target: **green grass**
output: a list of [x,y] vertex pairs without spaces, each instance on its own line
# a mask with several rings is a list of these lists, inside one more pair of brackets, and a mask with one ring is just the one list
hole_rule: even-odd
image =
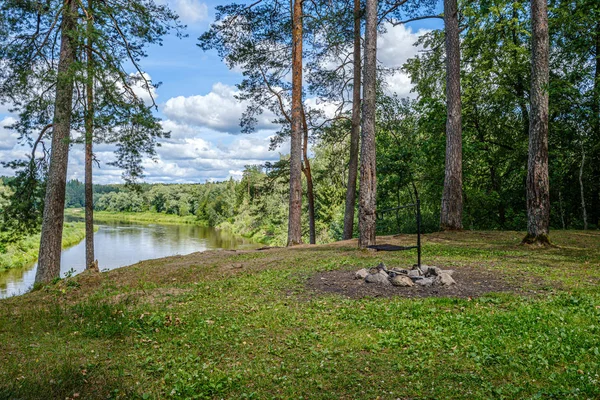
[[[6,252],[0,254],[0,271],[15,268],[22,268],[33,264],[37,259],[39,250],[40,238],[40,234],[34,234],[26,237],[17,242],[7,246]],[[63,248],[68,248],[78,243],[85,238],[85,224],[81,222],[68,222],[64,224],[62,243]]]
[[559,248],[533,249],[517,245],[524,234],[513,232],[468,232],[425,235],[424,258],[429,265],[450,266],[458,271],[482,269],[523,287],[519,293],[490,294],[474,299],[437,298],[411,299],[403,297],[351,299],[341,296],[314,293],[306,287],[306,280],[315,273],[338,269],[353,270],[383,261],[390,266],[409,266],[414,260],[414,253],[370,253],[357,250],[352,242],[322,246],[231,253],[218,251],[148,261],[99,275],[83,274],[37,292],[0,301],[0,399],[74,398],[173,399],[229,398],[356,399],[600,399],[600,232],[553,232],[552,239]]
[[[181,216],[169,214],[150,212],[121,212],[99,211],[94,211],[94,220],[98,222],[107,221],[114,221],[135,222],[146,223],[169,224],[186,224],[207,225],[200,221],[193,215],[187,216]],[[80,208],[71,208],[65,210],[65,215],[72,217],[84,217],[84,210]]]

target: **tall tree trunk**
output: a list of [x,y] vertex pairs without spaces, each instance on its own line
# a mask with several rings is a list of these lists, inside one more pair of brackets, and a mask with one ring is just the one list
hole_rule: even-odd
[[549,194],[548,153],[548,103],[549,97],[547,88],[549,81],[549,44],[547,0],[531,0],[532,36],[532,64],[531,103],[529,137],[529,147],[527,189],[528,233],[522,242],[533,244],[548,244],[550,207]]
[[378,0],[366,0],[366,19],[364,61],[363,104],[361,141],[359,211],[359,246],[363,248],[376,244],[376,143],[375,139],[376,123],[376,87],[377,73],[376,69],[377,45],[377,22]]
[[583,144],[581,145],[582,151],[582,156],[579,175],[580,193],[581,198],[582,214],[583,222],[584,226],[584,230],[588,230],[588,223],[586,205],[584,193],[583,175],[585,160],[585,153],[584,149]]
[[86,88],[87,106],[85,118],[85,226],[86,238],[85,247],[86,269],[94,268],[95,264],[94,245],[93,206],[93,135],[94,126],[93,124],[94,116],[94,92],[93,88],[94,82],[94,73],[92,45],[93,21],[92,0],[88,0],[87,32],[88,36],[86,49],[87,59],[87,75]]
[[307,181],[307,194],[309,218],[309,240],[310,244],[316,244],[315,210],[314,193],[314,188],[311,170],[310,162],[308,157],[309,135],[308,136],[309,131],[305,113],[302,106],[303,139],[303,160],[302,171],[303,171]]
[[440,225],[442,230],[462,230],[463,199],[462,192],[462,129],[460,75],[460,47],[457,0],[444,0],[445,39],[446,55],[446,83],[447,111],[446,134],[446,157],[444,186],[442,200]]
[[74,84],[73,75],[71,70],[74,63],[74,37],[76,32],[77,4],[76,0],[65,0],[61,25],[61,42],[56,89],[50,164],[48,174],[40,244],[38,267],[35,280],[36,283],[45,283],[60,276],[60,263],[61,257],[66,183],[70,137],[71,114]]
[[[595,33],[595,64],[593,101],[592,106],[594,129],[593,135],[595,146],[595,151],[592,156],[592,174],[593,180],[591,209],[593,214],[591,217],[594,224],[600,230],[600,19],[596,22]],[[600,7],[597,7],[597,12],[600,12]]]
[[293,246],[302,243],[301,220],[302,192],[301,176],[302,162],[302,75],[302,42],[303,38],[302,5],[302,0],[294,0],[293,7],[293,17],[292,38],[293,42],[292,59],[292,97],[291,128],[290,175],[290,187],[289,210],[288,235],[288,246]]
[[344,219],[344,225],[343,240],[352,239],[354,227],[354,218],[356,202],[356,188],[358,172],[359,148],[361,116],[361,69],[362,65],[361,60],[361,7],[360,0],[354,0],[354,24],[353,85],[353,96],[352,123],[350,145],[350,155]]
[[[528,136],[529,128],[529,114],[526,102],[525,89],[525,85],[523,77],[521,74],[516,74],[516,79],[514,88],[521,113],[523,124],[523,132],[524,136]],[[512,25],[511,33],[514,49],[512,53],[515,66],[519,64],[518,49],[522,44],[518,37],[516,27],[517,26]],[[518,12],[518,5],[513,2],[512,18],[517,22],[519,17]]]

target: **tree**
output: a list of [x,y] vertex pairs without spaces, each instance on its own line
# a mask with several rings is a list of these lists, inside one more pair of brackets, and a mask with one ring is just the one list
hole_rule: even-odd
[[38,264],[35,282],[47,282],[60,275],[60,262],[62,247],[62,232],[64,217],[65,191],[66,183],[71,124],[71,111],[73,104],[73,97],[74,81],[73,70],[75,59],[77,28],[77,15],[78,3],[74,0],[65,0],[60,32],[61,36],[61,44],[56,85],[51,152],[44,207]]
[[93,0],[88,0],[88,8],[86,13],[87,21],[86,68],[86,99],[85,122],[85,226],[85,254],[86,268],[93,268],[95,264],[94,246],[93,205],[93,150],[94,128],[94,68],[93,41],[92,37],[94,20],[93,4]]
[[444,187],[442,198],[441,217],[440,225],[442,230],[458,230],[462,229],[463,198],[462,193],[463,182],[462,177],[462,127],[461,104],[460,73],[460,45],[457,0],[444,0],[445,41],[446,53],[446,100],[447,110],[446,133],[446,161]]
[[360,166],[359,221],[359,246],[363,248],[375,244],[376,238],[376,156],[375,152],[376,106],[377,66],[377,31],[378,15],[377,10],[378,4],[377,0],[366,0],[366,18],[364,60],[364,77],[363,88],[361,153]]
[[[37,282],[46,282],[59,275],[66,176],[69,148],[73,141],[70,130],[82,131],[86,121],[90,121],[85,99],[86,85],[90,71],[95,74],[97,98],[87,102],[94,105],[96,126],[106,134],[103,140],[116,142],[118,147],[116,165],[124,167],[128,176],[134,179],[141,174],[141,156],[145,153],[154,154],[155,139],[164,135],[158,120],[136,95],[132,86],[142,82],[142,87],[149,91],[153,85],[140,70],[139,61],[145,54],[145,47],[152,43],[160,43],[161,37],[173,29],[179,30],[182,26],[176,22],[177,18],[166,6],[157,5],[151,0],[138,1],[124,0],[97,3],[93,17],[97,23],[92,25],[79,23],[88,12],[79,8],[79,2],[48,1],[44,3],[11,1],[1,4],[3,27],[0,33],[0,55],[6,66],[0,75],[0,100],[12,102],[13,110],[19,112],[19,121],[12,126],[20,133],[23,140],[31,140],[33,149],[30,162],[24,165],[31,171],[33,166],[46,164],[35,161],[39,144],[46,151],[44,141],[51,132],[52,140],[44,206]],[[102,62],[102,68],[94,68],[86,71],[86,55],[86,38],[92,39],[93,45],[87,48]],[[56,54],[53,37],[61,37],[61,52]],[[126,62],[134,66],[138,73],[132,75],[126,72],[124,66]],[[29,135],[38,128],[40,133],[34,142]],[[33,179],[22,180],[33,184]],[[38,173],[28,173],[33,178]]]
[[549,73],[549,50],[548,13],[546,0],[531,0],[532,42],[532,49],[531,62],[532,66],[530,123],[529,128],[529,150],[527,184],[527,211],[528,215],[527,234],[523,241],[524,243],[545,245],[549,244],[550,201],[549,193],[548,156],[548,95]]
[[353,13],[354,17],[353,66],[352,119],[350,146],[350,156],[348,170],[348,178],[345,205],[344,224],[343,240],[352,239],[354,227],[354,218],[356,202],[356,188],[358,173],[359,149],[361,117],[361,71],[362,67],[361,56],[361,7],[360,0],[354,0],[354,6]]
[[302,102],[302,67],[303,15],[302,0],[294,0],[293,5],[292,40],[292,88],[291,121],[290,180],[290,188],[288,234],[288,246],[293,246],[302,243],[301,218],[302,192],[301,178],[302,142],[303,133],[302,124],[303,105]]

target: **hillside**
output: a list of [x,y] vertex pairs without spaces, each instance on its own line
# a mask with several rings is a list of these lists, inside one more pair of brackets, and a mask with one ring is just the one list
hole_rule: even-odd
[[[289,249],[275,248],[258,251],[216,251],[152,260],[101,274],[83,274],[29,294],[0,301],[0,398],[103,398],[336,398],[402,399],[407,398],[600,398],[600,291],[600,232],[556,231],[552,235],[556,248],[538,249],[519,246],[523,232],[473,232],[429,234],[424,239],[424,263],[455,270],[456,286],[449,288],[380,288],[352,280],[355,270],[384,262],[389,267],[410,267],[416,258],[414,252],[378,253],[357,250],[355,241]],[[414,236],[380,238],[379,242],[412,243]]]

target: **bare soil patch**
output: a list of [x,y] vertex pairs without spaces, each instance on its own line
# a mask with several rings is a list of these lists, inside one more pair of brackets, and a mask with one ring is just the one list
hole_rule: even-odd
[[309,278],[306,286],[311,290],[322,293],[334,293],[353,298],[376,297],[390,297],[397,296],[411,298],[443,297],[474,298],[482,296],[488,293],[515,292],[524,293],[525,291],[514,283],[506,280],[496,272],[466,267],[459,268],[453,267],[455,271],[454,277],[457,283],[451,286],[435,286],[425,287],[421,286],[405,287],[368,283],[361,279],[355,279],[355,270],[338,270],[319,273]]

